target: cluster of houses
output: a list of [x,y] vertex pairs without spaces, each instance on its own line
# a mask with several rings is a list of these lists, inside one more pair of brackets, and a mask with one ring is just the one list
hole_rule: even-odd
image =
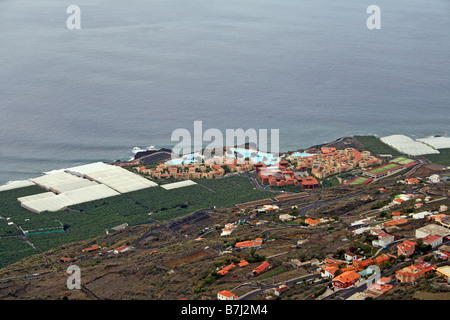
[[303,171],[294,171],[288,168],[288,161],[281,161],[274,165],[267,165],[263,163],[258,163],[254,165],[255,170],[261,182],[271,185],[281,186],[290,185],[301,186],[302,189],[313,189],[319,187],[319,182],[314,177],[308,176],[307,172]]
[[321,152],[316,154],[306,155],[298,155],[294,154],[288,157],[292,161],[296,161],[296,165],[301,171],[305,171],[309,168],[314,176],[321,179],[334,174],[338,174],[344,172],[357,168],[365,168],[381,164],[382,160],[372,156],[369,151],[364,151],[360,152],[352,148],[348,148],[341,150],[337,150],[336,148],[326,147],[321,149]]
[[[113,254],[117,255],[128,251],[134,249],[133,247],[126,245],[121,245],[109,250],[106,248],[102,247],[97,244],[92,244],[91,246],[81,249],[81,253],[86,254],[99,254],[97,255]],[[67,257],[61,257],[59,261],[63,263],[74,261],[74,259]]]
[[224,162],[223,164],[209,163],[186,163],[182,162],[178,164],[174,164],[170,162],[161,163],[154,169],[147,169],[144,165],[137,168],[138,172],[144,175],[148,175],[153,178],[158,179],[167,179],[171,178],[176,179],[196,179],[205,178],[210,179],[223,176],[228,172],[235,173],[243,172],[253,170],[253,164],[249,161],[245,161],[242,163],[234,162],[236,163],[228,163]]

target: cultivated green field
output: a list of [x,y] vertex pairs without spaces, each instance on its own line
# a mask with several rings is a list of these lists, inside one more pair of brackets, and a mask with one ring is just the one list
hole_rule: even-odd
[[398,156],[402,154],[396,150],[392,148],[388,145],[384,143],[378,138],[374,136],[354,136],[354,139],[355,138],[364,145],[366,149],[376,154],[390,154],[393,156]]
[[440,154],[434,154],[424,155],[425,158],[434,163],[437,164],[445,166],[450,166],[450,148],[446,148],[448,149],[439,149]]
[[[1,192],[0,197],[0,216],[9,218],[24,230],[36,230],[40,232],[51,231],[63,225],[65,232],[36,234],[27,236],[28,239],[44,251],[51,249],[63,244],[84,240],[104,234],[108,230],[123,223],[127,223],[131,226],[145,223],[149,223],[149,217],[161,221],[166,221],[203,209],[214,206],[221,207],[230,207],[236,204],[271,197],[272,193],[256,190],[250,180],[244,177],[237,176],[221,179],[209,179],[196,180],[196,185],[170,190],[166,190],[160,187],[154,187],[117,196],[72,206],[69,211],[34,213],[22,208],[16,198],[46,191],[36,186]],[[15,242],[23,238],[4,238],[4,236],[19,235],[18,229],[9,227],[4,219],[0,225],[0,242],[9,241]],[[7,259],[9,265],[15,258],[23,258],[25,253],[30,255],[37,252],[29,245],[30,250],[20,251],[24,254],[14,255]],[[3,261],[3,255],[8,256],[8,252],[0,250],[0,260]]]
[[410,163],[415,162],[415,160],[410,159],[402,157],[398,157],[392,160],[391,161],[391,162],[398,163],[404,165],[406,165]]
[[398,166],[399,165],[394,163],[390,163],[388,164],[374,169],[367,171],[373,174],[375,174],[388,170],[392,169]]
[[356,185],[361,184],[368,180],[369,179],[364,177],[360,177],[356,179],[349,184],[352,185]]

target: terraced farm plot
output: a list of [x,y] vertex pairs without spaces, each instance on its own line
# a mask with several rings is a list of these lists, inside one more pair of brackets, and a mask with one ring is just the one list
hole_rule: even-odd
[[182,257],[171,260],[168,262],[164,264],[164,266],[171,269],[185,264],[194,261],[207,257],[212,255],[212,253],[206,250],[202,250],[191,253],[190,253]]

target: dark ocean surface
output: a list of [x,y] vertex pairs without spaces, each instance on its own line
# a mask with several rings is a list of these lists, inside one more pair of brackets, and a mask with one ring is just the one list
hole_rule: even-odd
[[[204,129],[280,129],[280,151],[295,150],[354,134],[375,134],[381,137],[393,134],[403,134],[416,138],[450,134],[450,0],[371,1],[359,0],[131,0],[78,0],[69,3],[58,0],[0,0],[0,184],[39,176],[43,172],[96,161],[127,160],[133,156],[132,147],[172,147],[171,134],[177,128],[193,129],[194,120],[202,120]],[[366,8],[373,3],[381,7],[381,30],[368,30]],[[68,30],[66,9],[73,3],[81,8],[81,30]]]

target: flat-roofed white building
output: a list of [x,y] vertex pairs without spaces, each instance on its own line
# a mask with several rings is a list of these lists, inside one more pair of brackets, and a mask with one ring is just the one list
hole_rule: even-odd
[[422,142],[414,140],[407,136],[403,135],[392,135],[386,137],[380,138],[380,140],[395,149],[402,153],[413,156],[417,155],[434,154],[439,154],[440,152],[432,147]]
[[32,181],[26,180],[22,181],[17,181],[13,182],[0,186],[0,192],[5,191],[7,191],[21,188],[26,187],[33,186],[35,185]]
[[98,183],[70,174],[66,172],[58,172],[56,173],[50,173],[37,178],[31,179],[32,182],[41,187],[48,190],[59,194],[62,193],[95,185]]
[[161,187],[167,190],[170,190],[182,187],[190,186],[198,184],[197,183],[191,180],[186,180],[184,181],[176,182],[168,184],[161,185]]
[[33,212],[40,213],[48,211],[49,212],[54,212],[62,210],[69,206],[110,197],[119,195],[121,194],[103,184],[95,184],[95,185],[65,192],[66,193],[57,194],[50,192],[39,194],[23,197],[18,199],[22,207]]
[[120,167],[115,166],[100,162],[54,171],[37,178],[32,179],[28,182],[20,185],[21,186],[37,185],[45,189],[51,191],[50,192],[22,197],[18,199],[22,206],[31,211],[39,213],[47,211],[54,212],[62,210],[69,206],[102,199],[118,195],[151,187],[158,186],[158,184]]
[[158,186],[158,184],[120,167],[100,162],[90,164],[69,168],[66,170],[73,174],[78,175],[105,185],[121,193],[125,193],[144,189],[146,188]]
[[450,229],[448,229],[442,226],[440,226],[436,224],[430,224],[415,230],[417,231],[415,233],[416,238],[424,238],[430,235],[436,235],[442,237],[444,237],[450,235]]
[[430,146],[435,149],[439,149],[450,148],[450,137],[428,137],[430,138],[425,138],[417,139],[415,140],[424,143]]

